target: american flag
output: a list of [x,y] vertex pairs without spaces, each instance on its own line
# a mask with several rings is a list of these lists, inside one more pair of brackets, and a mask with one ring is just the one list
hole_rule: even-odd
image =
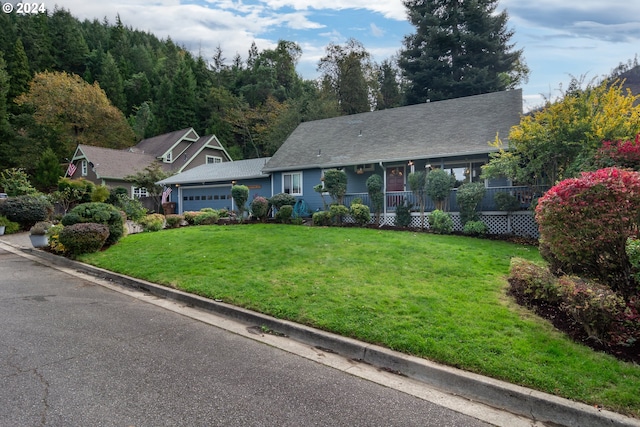
[[172,191],[173,190],[169,187],[166,187],[162,194],[162,204],[167,203],[169,200],[170,195]]
[[74,163],[69,163],[68,170],[67,168],[66,175],[68,175],[69,177],[73,176],[73,175],[77,169],[77,168]]

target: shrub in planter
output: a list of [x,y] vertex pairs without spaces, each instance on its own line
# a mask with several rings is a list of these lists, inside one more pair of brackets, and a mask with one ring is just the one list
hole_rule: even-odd
[[539,225],[541,241],[546,248],[540,252],[552,265],[561,267],[565,273],[574,274],[599,279],[627,297],[637,293],[637,283],[633,280],[631,263],[625,249],[628,238],[636,235],[640,214],[640,173],[608,167],[594,172],[583,173],[581,177],[565,180],[550,189],[538,202],[536,209],[536,219]]
[[327,211],[319,211],[312,214],[312,221],[314,226],[329,226],[331,223],[331,213]]
[[94,202],[77,205],[68,214],[63,217],[61,222],[65,227],[79,223],[94,223],[107,225],[109,229],[109,234],[106,243],[108,245],[114,244],[124,235],[124,220],[119,210],[112,205],[104,203]]
[[465,183],[458,188],[456,192],[456,198],[460,211],[460,218],[463,225],[470,221],[479,221],[479,215],[477,211],[477,207],[482,200],[486,191],[483,183],[475,182],[477,183]]
[[166,224],[167,228],[179,228],[184,218],[182,215],[174,214],[170,214],[165,216]]
[[484,235],[488,232],[488,228],[486,224],[480,220],[475,221],[469,221],[464,225],[463,229],[463,233],[469,235],[476,236],[480,236]]
[[215,211],[211,211],[209,212],[202,212],[194,218],[194,225],[214,225],[218,223],[219,219],[219,214]]
[[266,219],[269,211],[269,201],[265,198],[261,196],[256,196],[252,201],[250,205],[250,209],[253,216],[262,221]]
[[275,218],[276,222],[283,223],[290,223],[291,221],[292,216],[293,212],[293,206],[291,205],[284,205],[280,207],[280,208],[276,213]]
[[343,217],[349,214],[349,210],[346,206],[339,204],[335,204],[330,206],[330,210],[329,211],[331,215],[332,219],[336,224],[341,225],[342,223]]
[[583,279],[573,276],[563,276],[558,279],[564,310],[578,323],[589,336],[603,342],[610,342],[609,335],[615,320],[624,312],[626,305],[622,296],[615,292],[609,287],[593,281]]
[[296,201],[295,197],[289,194],[285,193],[279,193],[268,199],[271,206],[275,207],[276,210],[279,210],[282,206],[287,205],[291,205],[291,206],[295,205]]
[[561,294],[557,279],[546,267],[540,266],[527,260],[520,258],[512,258],[508,280],[510,286],[509,293],[528,306],[536,305],[542,302],[554,305],[560,304],[561,300]]
[[350,214],[358,225],[362,226],[366,225],[370,222],[371,218],[370,210],[368,206],[360,203],[352,203],[349,210]]
[[59,241],[64,247],[66,252],[73,256],[88,253],[96,252],[102,248],[107,240],[109,235],[109,229],[107,225],[94,223],[79,223],[66,226],[60,231],[59,237]]
[[39,221],[44,221],[50,218],[53,212],[53,206],[45,196],[25,195],[13,197],[4,200],[0,205],[0,215],[4,216],[10,221],[18,223],[21,227],[25,229],[29,228]]
[[151,214],[145,216],[138,222],[142,227],[144,231],[151,232],[159,231],[163,229],[165,223],[165,219],[164,215],[157,213]]
[[429,214],[428,218],[429,226],[432,231],[437,234],[450,234],[453,230],[453,221],[450,215],[440,210],[434,210]]

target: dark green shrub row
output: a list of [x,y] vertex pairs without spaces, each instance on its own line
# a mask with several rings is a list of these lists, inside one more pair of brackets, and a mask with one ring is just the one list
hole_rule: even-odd
[[81,254],[97,252],[103,247],[109,236],[109,229],[107,225],[94,223],[77,223],[72,225],[66,226],[60,231],[58,237],[59,241],[63,246],[66,252],[72,256],[76,256]]

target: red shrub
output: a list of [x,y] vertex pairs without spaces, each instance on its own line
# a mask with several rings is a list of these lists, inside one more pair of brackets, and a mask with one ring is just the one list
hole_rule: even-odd
[[603,166],[616,166],[638,170],[640,170],[640,134],[637,134],[634,141],[626,140],[628,141],[604,141],[602,147],[599,148],[595,156],[596,164]]
[[564,273],[570,273],[598,278],[626,296],[632,295],[636,284],[632,276],[631,264],[625,251],[625,245],[628,237],[637,235],[640,216],[640,173],[608,167],[594,172],[583,173],[581,177],[563,181],[553,187],[539,200],[536,210],[536,218],[539,225],[541,241],[545,248],[541,253],[555,266],[560,266]]

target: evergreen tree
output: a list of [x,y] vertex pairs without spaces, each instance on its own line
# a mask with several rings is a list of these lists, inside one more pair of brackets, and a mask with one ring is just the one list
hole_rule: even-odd
[[471,1],[449,0],[404,0],[404,4],[407,8],[410,22],[416,27],[416,33],[405,37],[404,46],[400,53],[399,65],[408,81],[406,96],[408,104],[420,103],[429,100],[439,100],[499,91],[515,87],[526,78],[529,71],[522,59],[522,50],[513,50],[514,45],[509,42],[514,33],[506,28],[508,17],[506,10],[496,14],[497,0],[477,0]]
[[380,88],[376,105],[376,109],[380,110],[397,107],[401,105],[402,97],[400,87],[398,80],[398,71],[390,60],[384,60],[378,68],[378,80]]
[[172,81],[171,96],[171,100],[167,114],[168,123],[171,130],[176,130],[191,127],[195,125],[196,87],[196,81],[192,71],[188,66],[186,61],[182,61]]
[[322,74],[322,80],[323,90],[333,94],[338,100],[341,109],[344,114],[352,114],[370,111],[370,95],[374,90],[373,67],[369,54],[361,43],[354,39],[350,39],[344,47],[330,42],[326,49],[326,56],[321,59],[317,68]]
[[47,148],[43,153],[36,165],[33,177],[33,181],[35,185],[40,191],[47,192],[56,187],[59,179],[63,174],[63,170],[61,164],[53,150],[51,148]]
[[23,93],[28,89],[28,85],[32,77],[31,76],[27,56],[21,39],[19,37],[14,46],[13,53],[9,62],[7,65],[7,71],[10,76],[10,84],[8,89],[7,98],[8,100],[12,100],[19,95]]
[[100,85],[113,105],[124,112],[126,103],[125,101],[123,80],[118,66],[114,58],[109,51],[107,52],[102,61],[101,72],[98,78]]
[[52,15],[50,24],[52,44],[52,51],[54,55],[55,66],[58,70],[62,70],[76,74],[82,75],[84,71],[84,60],[89,51],[88,47],[81,30],[79,22],[67,11],[63,9],[56,9]]

